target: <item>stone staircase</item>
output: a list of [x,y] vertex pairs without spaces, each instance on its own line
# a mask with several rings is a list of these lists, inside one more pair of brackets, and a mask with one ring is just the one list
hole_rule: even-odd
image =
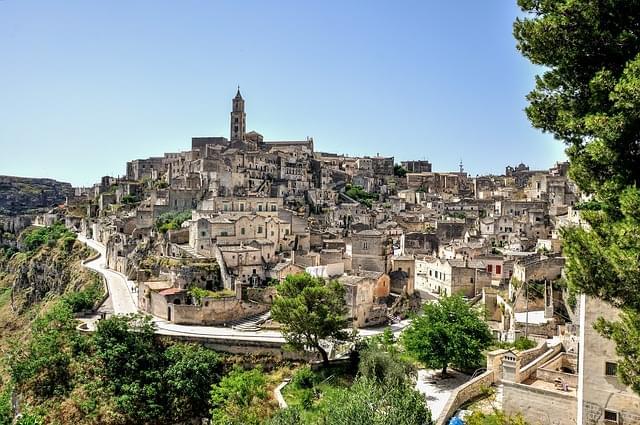
[[222,253],[216,244],[213,248],[214,257],[218,263],[221,275],[222,282],[225,289],[235,290],[235,287],[233,279],[227,270],[225,261],[224,261]]
[[194,248],[187,244],[183,244],[179,245],[176,245],[180,250],[185,252],[185,253],[191,257],[196,258],[206,258],[202,255],[197,253]]
[[260,325],[267,321],[271,316],[270,311],[268,312],[253,316],[242,319],[235,320],[228,323],[229,326],[233,329],[241,331],[258,331],[261,329]]
[[401,320],[401,318],[390,313],[387,313],[387,317],[390,323],[399,323]]

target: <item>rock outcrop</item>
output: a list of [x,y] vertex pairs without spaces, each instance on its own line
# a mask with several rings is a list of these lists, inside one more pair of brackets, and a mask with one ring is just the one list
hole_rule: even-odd
[[15,215],[29,213],[37,213],[51,208],[65,202],[66,198],[73,195],[73,189],[70,183],[60,182],[52,179],[36,178],[29,178],[9,176],[0,176],[0,215]]
[[44,246],[32,253],[19,252],[6,262],[3,275],[0,275],[0,287],[12,287],[12,302],[16,311],[21,311],[36,303],[40,302],[52,295],[60,295],[68,291],[74,291],[96,278],[92,272],[81,266],[81,260],[88,258],[93,253],[90,249],[76,241],[71,249],[65,249],[59,244],[52,246]]

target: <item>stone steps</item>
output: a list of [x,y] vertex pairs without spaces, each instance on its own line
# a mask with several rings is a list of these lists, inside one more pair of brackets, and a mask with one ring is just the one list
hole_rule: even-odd
[[243,331],[258,331],[261,329],[260,326],[262,324],[270,318],[270,312],[266,312],[261,314],[243,319],[235,320],[228,323],[232,329]]

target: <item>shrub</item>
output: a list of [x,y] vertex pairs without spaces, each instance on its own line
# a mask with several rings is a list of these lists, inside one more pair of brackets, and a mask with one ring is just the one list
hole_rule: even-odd
[[72,247],[77,235],[69,230],[61,223],[56,223],[51,226],[38,228],[33,228],[25,231],[22,236],[22,241],[26,249],[30,251],[33,251],[43,245],[53,247],[58,241],[63,240],[63,247],[68,250]]
[[312,388],[318,381],[318,376],[312,371],[310,367],[306,366],[298,370],[293,377],[291,381],[291,385],[301,389],[308,389]]
[[75,313],[85,310],[89,310],[93,309],[95,305],[101,298],[103,294],[103,285],[99,278],[96,278],[93,282],[88,285],[82,290],[69,293],[63,296],[63,300],[71,309]]
[[164,213],[159,216],[156,221],[156,227],[161,233],[165,233],[169,230],[175,230],[180,229],[181,225],[192,217],[191,212],[187,211],[179,212],[173,211]]

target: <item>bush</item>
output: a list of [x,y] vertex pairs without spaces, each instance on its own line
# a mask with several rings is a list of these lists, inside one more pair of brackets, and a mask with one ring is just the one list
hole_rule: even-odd
[[34,228],[25,231],[22,236],[22,241],[25,247],[29,251],[33,251],[43,245],[46,245],[51,247],[55,246],[58,241],[62,240],[63,246],[67,251],[69,251],[76,239],[77,235],[68,229],[61,223],[56,223],[48,227]]
[[313,387],[318,381],[318,376],[312,371],[310,367],[306,366],[298,370],[293,377],[291,381],[291,385],[301,389],[309,389]]
[[191,212],[187,211],[179,212],[174,211],[172,212],[167,212],[160,215],[156,221],[156,227],[161,233],[165,233],[169,230],[175,230],[180,229],[181,225],[192,217]]
[[4,389],[0,394],[0,425],[11,425],[13,421],[12,409],[11,400],[11,387],[7,384]]
[[409,378],[413,375],[414,371],[411,365],[395,357],[388,352],[371,347],[363,350],[360,354],[360,360],[358,370],[359,376],[366,378],[374,383],[395,387],[403,385],[408,382]]
[[248,371],[236,367],[216,385],[212,386],[211,395],[211,423],[215,425],[256,425],[263,423],[268,411],[268,394],[266,386],[266,377],[259,368]]
[[83,290],[69,293],[63,296],[63,300],[71,309],[75,313],[85,310],[92,310],[97,302],[101,299],[104,293],[102,283],[99,278],[98,278],[84,288]]
[[530,349],[535,347],[536,346],[536,342],[530,339],[523,337],[518,337],[513,344],[515,349],[522,351]]

